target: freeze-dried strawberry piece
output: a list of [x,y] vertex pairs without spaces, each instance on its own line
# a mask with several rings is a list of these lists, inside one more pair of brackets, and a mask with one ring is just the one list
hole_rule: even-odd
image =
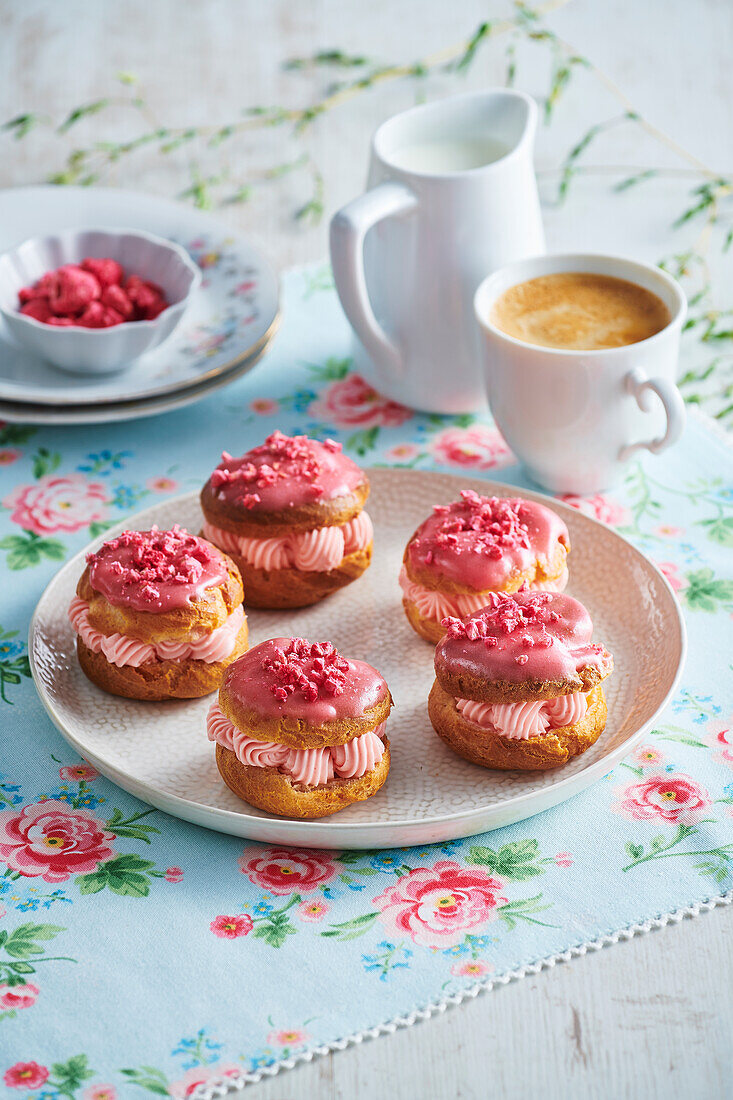
[[168,305],[162,290],[157,284],[143,280],[138,276],[133,275],[128,278],[125,284],[125,289],[136,310],[137,315],[139,319],[154,319]]
[[18,293],[19,300],[22,304],[35,299],[46,299],[50,297],[56,285],[55,272],[46,272],[34,285],[22,288]]
[[50,315],[47,320],[46,323],[52,326],[61,327],[66,327],[78,325],[80,323],[73,318]]
[[83,269],[93,274],[102,288],[115,285],[119,286],[122,282],[124,273],[121,265],[116,261],[110,258],[85,258],[80,265]]
[[21,314],[31,317],[40,322],[47,322],[53,315],[47,300],[44,298],[35,298],[24,303],[20,310]]
[[80,327],[95,328],[106,328],[105,319],[106,310],[100,301],[95,300],[90,302],[86,307],[76,322]]
[[103,327],[112,327],[122,323],[125,319],[122,314],[115,309],[110,307],[105,307],[104,312],[104,323]]
[[114,309],[107,306],[103,305],[101,301],[94,301],[89,304],[81,315],[76,323],[82,327],[93,328],[108,328],[122,323],[124,319],[121,313]]
[[95,276],[76,265],[67,264],[60,267],[55,273],[56,279],[50,298],[50,305],[54,313],[61,316],[79,312],[100,296],[101,288]]
[[123,320],[129,320],[133,318],[135,310],[132,302],[123,288],[117,285],[111,285],[104,288],[101,295],[101,302],[108,307],[120,314]]

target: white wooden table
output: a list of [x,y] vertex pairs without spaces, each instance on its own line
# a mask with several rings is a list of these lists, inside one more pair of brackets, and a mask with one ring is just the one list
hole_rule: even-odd
[[[659,1098],[674,1095],[710,1099],[731,1095],[733,1063],[733,926],[730,909],[719,909],[495,990],[426,1023],[319,1061],[255,1086],[263,1100],[443,1097]],[[511,10],[502,0],[268,0],[211,0],[188,6],[177,0],[64,0],[0,1],[0,120],[29,109],[58,114],[113,90],[115,72],[129,69],[139,76],[153,115],[171,125],[231,120],[243,106],[261,104],[303,105],[316,98],[323,84],[322,73],[282,71],[281,60],[332,46],[388,61],[411,61],[469,35],[482,20]],[[643,114],[716,170],[733,170],[733,5],[720,0],[576,0],[550,17],[549,25],[614,79]],[[669,223],[680,208],[680,181],[610,199],[596,177],[578,179],[570,207],[546,210],[549,246],[629,252],[653,260],[683,247],[683,240],[669,236]],[[369,135],[376,123],[415,100],[415,83],[388,84],[337,109],[311,129],[304,144],[326,175],[326,216],[362,188]],[[228,217],[282,267],[325,256],[327,219],[312,229],[294,224],[291,211],[308,195],[308,176],[296,171],[283,181],[259,186],[250,204],[229,207]],[[618,103],[591,75],[579,70],[538,143],[539,168],[556,165],[589,125],[619,113]],[[57,139],[43,136],[15,144],[0,162],[0,187],[42,181],[61,159]],[[114,183],[174,195],[184,187],[187,151],[181,149],[164,163],[145,155],[117,171]],[[626,125],[610,133],[591,163],[680,164],[671,153]],[[279,151],[285,130],[271,130],[264,145],[241,146],[229,163],[233,186],[250,171],[299,154]],[[520,50],[518,86],[542,96],[548,87],[549,51],[538,46]],[[506,66],[502,45],[488,46],[461,87],[504,82]],[[107,135],[105,122],[94,116],[80,125],[75,137],[86,144]],[[441,91],[460,90],[455,79],[441,78],[432,86]],[[543,176],[543,190],[550,192],[553,176]]]

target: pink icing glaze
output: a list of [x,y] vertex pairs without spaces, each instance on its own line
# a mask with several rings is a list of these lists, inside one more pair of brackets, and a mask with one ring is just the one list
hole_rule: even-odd
[[121,667],[128,666],[137,667],[153,660],[177,660],[192,659],[212,663],[226,659],[234,648],[237,636],[244,622],[244,611],[241,605],[234,610],[222,626],[207,635],[185,641],[167,641],[149,644],[129,636],[117,633],[106,635],[91,627],[88,620],[89,604],[75,596],[70,605],[68,615],[74,629],[88,648],[96,653],[102,652],[109,663]]
[[456,707],[466,720],[483,728],[490,728],[510,739],[526,739],[577,723],[587,712],[587,695],[578,692],[547,701],[543,700],[510,704],[488,704],[461,698],[456,699]]
[[294,717],[316,726],[341,718],[358,717],[388,696],[387,684],[379,673],[366,663],[341,657],[330,642],[312,643],[300,638],[279,637],[261,643],[233,663],[227,671],[224,684],[226,690],[245,707],[267,717]]
[[592,624],[589,614],[582,604],[567,595],[547,592],[533,592],[524,587],[512,596],[490,593],[490,602],[485,608],[465,619],[447,618],[442,621],[448,633],[436,646],[434,667],[451,675],[468,675],[492,681],[504,680],[517,683],[528,680],[557,681],[576,679],[579,670],[589,665],[605,676],[612,668],[612,657],[602,646],[591,642]]
[[253,511],[274,511],[348,495],[364,480],[363,472],[352,460],[342,454],[341,445],[332,440],[316,441],[304,436],[289,437],[276,430],[260,445],[237,459],[223,451],[221,463],[210,477],[210,486],[220,500]]
[[[425,587],[414,582],[409,578],[403,564],[399,577],[399,583],[406,598],[415,604],[422,617],[438,622],[448,616],[465,617],[485,607],[492,593],[487,592],[456,594],[449,594]],[[540,590],[558,592],[563,591],[568,581],[568,570],[566,566],[558,580],[545,582],[535,582],[529,587],[533,590]]]
[[385,749],[381,737],[386,723],[344,745],[309,750],[292,748],[278,743],[257,741],[231,724],[216,701],[210,708],[207,719],[207,738],[234,752],[243,764],[260,767],[276,767],[295,781],[309,787],[322,786],[336,775],[342,778],[358,778],[376,766],[382,758]]
[[370,518],[364,511],[344,525],[324,527],[308,531],[295,531],[287,537],[261,539],[244,537],[218,528],[205,520],[203,524],[204,535],[226,552],[236,553],[247,563],[258,569],[271,570],[294,567],[304,571],[326,571],[334,568],[340,564],[345,554],[366,548],[373,539],[373,528]]
[[408,559],[413,568],[429,569],[434,573],[482,592],[502,589],[511,578],[532,568],[536,561],[548,567],[560,546],[569,547],[569,537],[566,525],[554,512],[540,504],[518,498],[504,499],[483,497],[471,490],[463,490],[459,500],[447,505],[435,505],[433,514],[420,527],[408,545]]
[[149,532],[127,531],[103,544],[99,551],[87,557],[92,588],[103,595],[112,605],[148,612],[160,612],[187,606],[201,597],[206,589],[222,584],[227,578],[226,564],[219,550],[177,525],[169,531],[160,531],[155,525]]

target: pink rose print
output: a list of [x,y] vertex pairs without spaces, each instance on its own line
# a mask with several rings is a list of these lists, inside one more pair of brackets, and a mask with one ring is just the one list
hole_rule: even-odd
[[17,486],[2,502],[6,508],[12,509],[11,521],[38,535],[47,535],[58,531],[74,532],[104,518],[108,500],[107,489],[101,484],[87,481],[82,474],[73,474],[66,476],[46,475],[33,484]]
[[165,880],[171,883],[177,883],[183,880],[184,874],[183,869],[177,866],[171,866],[165,872]]
[[41,876],[45,882],[63,882],[72,875],[89,873],[95,870],[98,864],[113,858],[116,853],[107,843],[114,839],[114,834],[103,829],[102,825],[90,812],[83,809],[70,809],[67,803],[55,800],[48,800],[39,803],[0,812],[0,859],[11,869],[29,877]]
[[583,497],[572,494],[564,494],[559,497],[563,502],[589,516],[609,525],[621,525],[627,522],[629,515],[628,510],[622,505],[600,494],[587,497]]
[[275,415],[279,408],[279,403],[272,399],[260,398],[253,400],[250,404],[251,411],[258,415],[265,416]]
[[186,1100],[186,1098],[191,1097],[198,1087],[218,1077],[239,1077],[243,1072],[242,1067],[233,1063],[227,1063],[218,1065],[198,1066],[188,1070],[176,1081],[169,1083],[168,1087],[169,1095],[177,1100]]
[[643,781],[616,792],[621,801],[619,805],[612,808],[623,816],[637,820],[661,819],[670,822],[683,821],[687,824],[696,823],[711,804],[709,793],[689,777],[681,774],[662,774],[651,776]]
[[665,577],[674,591],[679,591],[684,587],[686,582],[679,574],[677,565],[670,562],[655,562],[657,567]]
[[420,454],[420,450],[417,445],[409,443],[399,443],[388,449],[385,453],[386,460],[390,462],[401,463],[406,463],[412,461]]
[[86,764],[65,766],[59,769],[59,774],[61,779],[72,781],[81,781],[90,782],[99,777],[99,773],[93,766]]
[[37,986],[29,983],[11,986],[6,983],[0,983],[0,1009],[4,1011],[17,1010],[31,1007],[35,1002],[40,992]]
[[12,1088],[34,1089],[43,1085],[49,1077],[49,1070],[34,1061],[24,1063],[18,1062],[7,1070],[3,1076],[4,1083]]
[[270,1032],[267,1036],[267,1042],[272,1045],[278,1045],[284,1047],[290,1047],[302,1045],[309,1038],[309,1034],[303,1029],[294,1029],[292,1030],[277,1030]]
[[241,870],[255,884],[276,895],[284,895],[296,892],[301,893],[311,892],[332,879],[336,873],[336,866],[326,854],[313,850],[305,850],[278,848],[269,849],[264,855],[261,848],[250,848],[245,850],[238,862]]
[[117,1093],[115,1087],[111,1084],[97,1084],[87,1087],[82,1094],[82,1100],[117,1100]]
[[8,449],[2,449],[0,452],[0,466],[9,465],[15,462],[21,457],[22,453],[20,450]]
[[571,854],[567,852],[559,852],[554,857],[554,861],[557,866],[561,868],[566,869],[572,866],[574,861]]
[[219,915],[210,923],[210,930],[218,937],[232,939],[249,934],[253,927],[253,921],[246,913],[236,916]]
[[480,978],[493,970],[491,964],[481,960],[474,960],[466,962],[454,964],[451,968],[451,974],[457,977],[465,977]]
[[712,759],[733,768],[733,717],[726,722],[714,721],[708,723],[708,743],[718,750]]
[[441,464],[461,466],[467,468],[484,470],[501,467],[512,464],[516,459],[498,430],[482,424],[477,424],[466,428],[448,428],[437,434],[431,441],[430,450],[435,460]]
[[358,426],[365,428],[376,426],[385,427],[395,427],[401,425],[413,415],[411,410],[380,395],[359,374],[351,374],[340,380],[333,382],[308,408],[309,416],[341,426]]
[[420,946],[443,948],[459,944],[468,930],[487,923],[495,918],[497,906],[508,900],[498,894],[504,884],[481,870],[465,870],[455,861],[440,861],[432,869],[418,868],[399,878],[396,884],[373,900],[380,911],[380,918],[389,932],[398,937],[408,935]]
[[664,758],[662,753],[652,746],[648,745],[643,745],[636,749],[632,754],[632,758],[643,767],[657,767],[662,765]]
[[664,524],[656,527],[656,533],[662,536],[674,538],[684,535],[685,529],[680,527]]
[[147,488],[154,492],[165,493],[172,492],[179,488],[179,482],[167,476],[159,476],[149,479],[146,483]]
[[298,908],[298,913],[302,921],[315,922],[322,920],[330,908],[324,901],[309,901],[301,904]]

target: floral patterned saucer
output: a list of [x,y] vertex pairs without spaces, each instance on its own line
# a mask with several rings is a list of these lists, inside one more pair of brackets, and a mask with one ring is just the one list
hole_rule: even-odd
[[[277,274],[257,252],[212,215],[152,196],[114,189],[47,186],[0,191],[0,254],[30,236],[71,228],[104,227],[136,229],[151,232],[182,245],[202,269],[203,281],[177,331],[162,347],[141,358],[128,371],[96,377],[66,375],[14,344],[7,330],[0,321],[0,403],[89,410],[89,418],[93,418],[94,408],[161,398],[161,404],[188,390],[208,393],[209,383],[227,376],[238,377],[240,364],[252,365],[276,329],[279,315],[279,290]],[[117,419],[112,414],[99,419]]]
[[[510,487],[489,481],[401,469],[371,469],[369,511],[375,524],[374,561],[359,581],[313,607],[288,612],[248,611],[251,643],[285,633],[333,640],[337,646],[374,664],[385,676],[396,704],[388,722],[393,764],[386,784],[376,796],[321,821],[296,821],[272,817],[240,801],[221,781],[204,727],[210,699],[143,704],[105,694],[85,679],[76,659],[74,634],[66,616],[84,560],[84,550],[56,574],[38,604],[30,630],[30,664],[40,698],[60,732],[86,759],[125,790],[171,814],[217,830],[272,843],[321,848],[362,849],[443,842],[519,821],[563,801],[604,776],[644,736],[675,690],[685,658],[685,626],[671,587],[654,565],[613,530],[567,505],[522,489],[523,496],[550,504],[567,521],[572,543],[569,591],[590,608],[597,634],[615,655],[615,671],[607,682],[609,721],[596,745],[561,769],[543,773],[490,772],[459,759],[434,734],[427,715],[427,698],[433,680],[432,647],[415,636],[403,613],[397,580],[405,543],[435,502],[452,500],[462,488],[505,495]],[[202,520],[197,493],[163,502],[106,531],[89,549],[128,525],[140,528],[177,522],[198,531]],[[24,500],[11,501],[21,511]]]

